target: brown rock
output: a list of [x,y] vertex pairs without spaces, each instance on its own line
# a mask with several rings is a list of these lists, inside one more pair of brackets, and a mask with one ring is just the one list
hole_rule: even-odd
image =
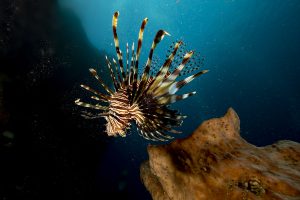
[[152,196],[154,200],[180,199],[181,200],[216,200],[270,199],[276,199],[293,200],[300,199],[300,144],[292,141],[280,141],[272,145],[261,147],[257,147],[246,142],[239,134],[240,126],[240,122],[238,117],[234,110],[230,108],[224,117],[208,120],[204,122],[186,139],[178,139],[167,145],[153,146],[148,146],[149,160],[142,164],[140,171],[142,181]]

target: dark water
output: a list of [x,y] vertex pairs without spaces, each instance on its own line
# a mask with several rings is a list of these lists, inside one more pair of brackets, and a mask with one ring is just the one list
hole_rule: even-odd
[[155,55],[163,61],[167,47],[177,39],[181,39],[186,43],[188,48],[200,52],[205,58],[203,69],[209,69],[210,71],[184,88],[185,92],[197,90],[197,95],[178,103],[173,106],[188,116],[180,129],[188,136],[203,120],[223,115],[229,107],[234,107],[241,120],[241,135],[248,141],[259,146],[266,145],[284,139],[300,142],[300,81],[298,77],[300,73],[300,2],[296,0],[277,1],[233,0],[205,1],[187,0],[161,1],[96,1],[62,0],[58,2],[49,0],[38,2],[32,0],[22,1],[6,1],[0,3],[0,131],[1,165],[5,167],[0,173],[0,199],[51,199],[61,197],[65,199],[98,199],[108,194],[112,198],[135,199],[151,199],[139,178],[139,167],[141,162],[147,159],[146,147],[150,143],[137,135],[134,130],[127,138],[108,138],[103,133],[103,120],[84,120],[78,114],[78,110],[73,104],[74,99],[85,96],[86,92],[79,88],[80,83],[95,84],[89,75],[88,68],[97,66],[103,76],[107,76],[104,54],[114,55],[111,18],[115,10],[120,11],[118,30],[120,45],[124,52],[125,42],[136,42],[141,20],[148,16],[149,21],[145,31],[141,60],[145,61],[153,38],[157,30],[164,29],[173,36],[164,38],[157,48]]

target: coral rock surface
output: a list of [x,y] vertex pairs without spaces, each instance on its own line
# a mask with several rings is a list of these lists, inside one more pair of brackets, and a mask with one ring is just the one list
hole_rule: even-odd
[[300,144],[292,141],[280,141],[274,144],[263,147],[257,147],[246,142],[240,135],[240,122],[238,117],[234,110],[230,108],[224,117],[208,120],[204,122],[186,139],[178,139],[167,145],[156,146],[152,145],[148,146],[149,161],[144,162],[141,166],[140,171],[142,181],[152,196],[153,200],[166,200],[170,199],[175,200],[203,200],[212,199],[216,200],[269,199],[276,199],[293,200],[300,199]]

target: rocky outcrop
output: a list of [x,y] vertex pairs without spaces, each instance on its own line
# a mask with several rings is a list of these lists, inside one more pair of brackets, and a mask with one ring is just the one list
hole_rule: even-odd
[[257,147],[246,142],[240,135],[240,122],[238,117],[234,110],[230,108],[224,117],[208,120],[204,122],[196,129],[192,135],[185,139],[179,139],[168,145],[152,146],[148,146],[149,161],[144,162],[141,166],[140,171],[142,181],[155,200],[161,199],[200,200],[215,199],[213,200],[236,199],[300,199],[300,144],[295,142],[285,140],[265,147]]

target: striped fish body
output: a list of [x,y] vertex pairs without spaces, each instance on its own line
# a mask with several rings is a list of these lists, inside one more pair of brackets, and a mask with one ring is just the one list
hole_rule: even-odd
[[75,102],[76,105],[96,110],[103,111],[97,114],[86,112],[82,116],[92,119],[102,117],[106,118],[106,132],[108,136],[121,136],[125,137],[128,129],[130,129],[133,122],[136,124],[139,134],[146,139],[164,141],[174,138],[170,135],[180,132],[172,129],[181,125],[186,116],[182,116],[178,111],[170,109],[169,104],[186,98],[195,94],[195,92],[179,95],[175,94],[178,90],[199,76],[207,72],[207,70],[200,71],[179,81],[176,80],[183,70],[185,66],[190,60],[194,53],[193,51],[186,52],[181,61],[175,69],[171,70],[172,63],[176,57],[178,50],[183,43],[180,41],[175,44],[167,58],[156,75],[150,75],[153,53],[158,43],[163,39],[165,35],[169,35],[166,31],[162,30],[158,31],[153,41],[145,67],[142,74],[138,74],[139,60],[142,44],[144,29],[148,21],[147,17],[143,20],[140,28],[137,48],[136,52],[133,43],[130,54],[128,43],[126,46],[126,65],[123,64],[123,55],[120,49],[117,31],[117,25],[119,12],[115,12],[112,21],[114,40],[117,55],[117,59],[112,62],[106,56],[107,65],[109,69],[114,88],[112,89],[105,84],[95,69],[90,69],[90,72],[105,90],[107,94],[103,94],[96,90],[86,85],[81,85],[81,87],[94,94],[90,97],[97,102],[96,104],[86,103],[78,99]]

